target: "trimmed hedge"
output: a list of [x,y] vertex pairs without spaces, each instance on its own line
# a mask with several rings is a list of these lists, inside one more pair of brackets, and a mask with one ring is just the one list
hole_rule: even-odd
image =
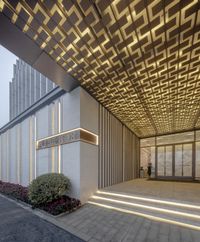
[[28,195],[31,202],[33,206],[38,207],[58,199],[60,198],[68,192],[70,187],[70,182],[68,178],[62,174],[54,173],[48,173],[43,175],[42,175],[33,180],[29,186],[29,191]]

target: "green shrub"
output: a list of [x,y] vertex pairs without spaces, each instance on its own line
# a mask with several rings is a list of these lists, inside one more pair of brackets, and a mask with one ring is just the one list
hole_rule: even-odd
[[62,174],[54,173],[49,173],[37,177],[35,180],[33,180],[29,186],[29,192],[28,194],[30,202],[31,200],[32,205],[36,207],[45,204],[61,197],[69,191],[70,187],[70,182],[68,178]]

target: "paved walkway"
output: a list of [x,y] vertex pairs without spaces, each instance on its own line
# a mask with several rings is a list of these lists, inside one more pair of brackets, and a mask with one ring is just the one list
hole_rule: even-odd
[[[133,214],[130,214],[103,207],[97,206],[93,204],[85,204],[82,208],[71,214],[56,219],[63,224],[66,229],[70,229],[76,233],[83,234],[88,241],[92,242],[97,241],[102,242],[111,241],[115,242],[122,241],[147,242],[200,242],[200,230],[195,230],[188,227],[186,229],[185,227],[170,223],[157,221]],[[151,181],[150,182],[143,180],[135,180],[127,183],[119,184],[104,190],[112,192],[123,192],[123,193],[142,195],[149,198],[153,197],[158,199],[161,198],[165,201],[165,198],[172,199],[182,199],[186,201],[190,204],[195,201],[195,204],[200,201],[200,184],[167,182]],[[156,207],[164,206],[168,206],[168,209],[178,211],[178,210],[190,213],[186,208],[181,208],[174,206],[167,205],[151,204]],[[120,198],[124,201],[132,202],[141,204],[146,201],[139,201],[130,199]],[[117,207],[125,208],[123,204],[122,205],[112,202],[107,203],[107,205],[111,205]],[[127,206],[130,211],[137,212],[137,207]],[[92,200],[99,203],[97,204],[105,204],[106,201],[95,199]],[[163,216],[160,211],[155,214],[158,218]],[[141,212],[146,213],[148,210],[140,208]],[[178,216],[174,215],[174,220],[179,220]],[[195,225],[200,227],[199,224],[199,219],[197,219],[198,223]],[[103,194],[97,194],[96,195],[103,197]],[[180,220],[185,223],[188,219],[184,220]],[[113,196],[112,199],[120,199]],[[154,211],[150,213],[155,216]]]
[[[83,239],[84,241],[97,242],[117,242],[122,241],[126,242],[130,241],[139,242],[200,242],[200,230],[195,230],[167,222],[156,221],[149,218],[119,211],[108,208],[102,207],[92,204],[86,204],[75,212],[52,219],[46,219]],[[54,241],[58,242],[69,241],[82,241],[69,233],[43,220],[6,199],[0,197],[0,241],[13,242],[43,242]],[[117,185],[104,190],[117,193],[123,192],[138,196],[161,198],[164,200],[168,199],[172,200],[181,198],[189,204],[199,204],[200,197],[199,192],[200,184],[195,184],[187,183],[184,187],[184,183],[157,182],[151,181],[147,184],[145,180],[137,180],[126,183]],[[168,208],[188,212],[191,208],[181,208],[174,206],[162,204],[152,204],[152,206],[160,207],[165,206],[169,206]],[[113,199],[121,200],[119,197],[112,196],[112,201],[107,203],[113,206],[124,208],[122,204],[116,204]],[[122,201],[141,204],[147,201],[139,201],[132,199],[122,197]],[[136,212],[136,207],[130,205],[126,205],[126,209]],[[109,198],[110,196],[98,193],[95,195],[104,198]],[[102,200],[95,201],[103,205],[106,201]],[[198,217],[196,225],[200,228]],[[194,215],[200,213],[194,209]],[[144,208],[143,212],[148,212]],[[190,187],[190,191],[186,190]]]
[[148,242],[200,242],[200,231],[198,231],[170,224],[159,222],[154,221],[137,216],[131,215],[116,211],[96,206],[89,204],[85,205],[85,206],[73,213],[59,218],[59,221],[65,224],[66,229],[69,228],[75,230],[84,234],[88,237],[88,241],[93,242],[97,241],[100,242],[106,242],[110,241],[115,242],[121,241]]
[[77,242],[81,242],[82,240],[63,230],[39,218],[38,216],[34,215],[28,211],[13,203],[4,198],[0,197],[0,241],[9,242],[70,242],[68,241]]

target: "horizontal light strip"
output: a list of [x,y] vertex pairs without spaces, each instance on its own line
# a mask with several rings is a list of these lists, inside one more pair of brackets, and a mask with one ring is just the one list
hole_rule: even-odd
[[160,212],[173,214],[187,217],[196,219],[200,219],[200,216],[195,214],[186,213],[172,210],[169,209],[159,208],[151,206],[144,205],[140,204],[134,203],[123,201],[107,198],[96,196],[92,196],[92,198],[101,200],[108,201],[121,204],[128,205],[130,206],[142,208],[150,210],[158,211]]
[[193,205],[182,203],[176,202],[164,201],[166,200],[152,199],[148,198],[140,197],[129,195],[120,194],[116,193],[100,191],[97,191],[97,193],[107,195],[116,196],[120,197],[133,199],[138,200],[152,202],[162,204],[177,206],[188,208],[196,209],[200,210],[200,206]]
[[159,217],[154,216],[142,213],[128,210],[127,209],[123,209],[112,206],[101,204],[94,202],[89,201],[88,203],[91,204],[101,207],[103,207],[109,209],[114,210],[125,213],[139,216],[156,221],[161,222],[168,223],[180,226],[187,228],[193,229],[196,230],[200,230],[200,227],[198,226],[193,225],[181,222],[173,221],[175,220],[166,219]]

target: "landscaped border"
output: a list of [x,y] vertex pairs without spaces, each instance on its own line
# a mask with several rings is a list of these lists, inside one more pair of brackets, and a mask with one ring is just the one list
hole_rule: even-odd
[[[42,205],[37,207],[37,208],[42,210],[50,214],[55,216],[58,215],[65,213],[69,213],[76,210],[77,209],[81,206],[81,204],[80,200],[73,198],[69,198],[71,197],[65,195],[61,197],[60,198],[48,203]],[[28,197],[28,188],[17,184],[6,182],[0,181],[0,193],[9,197],[9,198],[18,200],[23,202],[29,205],[33,208],[36,208],[32,206],[31,202]]]

